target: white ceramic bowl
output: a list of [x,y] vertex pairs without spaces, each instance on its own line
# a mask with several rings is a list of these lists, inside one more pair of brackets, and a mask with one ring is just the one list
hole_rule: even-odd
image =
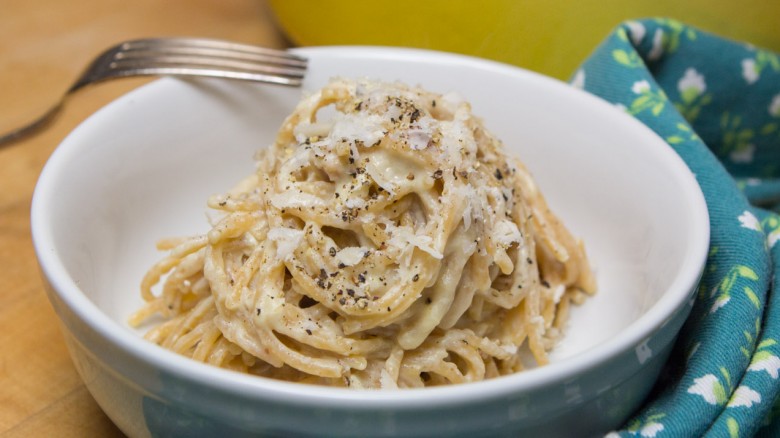
[[35,246],[52,304],[60,318],[73,359],[90,392],[113,421],[129,436],[294,435],[511,435],[537,436],[596,435],[620,425],[649,392],[688,312],[708,249],[709,225],[704,201],[693,175],[673,151],[649,129],[615,107],[567,85],[514,67],[476,59],[433,52],[382,48],[332,47],[300,50],[311,62],[304,89],[315,90],[333,76],[369,76],[418,84],[437,92],[457,91],[473,104],[474,112],[529,166],[551,205],[573,232],[584,239],[598,277],[599,294],[574,310],[567,335],[548,366],[480,383],[401,391],[360,391],[293,384],[239,374],[200,364],[146,342],[125,321],[141,304],[138,285],[146,269],[160,256],[153,245],[158,238],[206,231],[205,199],[211,194],[223,192],[253,170],[253,152],[270,144],[279,125],[300,97],[300,90],[233,82],[162,79],[120,98],[84,122],[55,151],[41,175],[33,198],[32,227]]

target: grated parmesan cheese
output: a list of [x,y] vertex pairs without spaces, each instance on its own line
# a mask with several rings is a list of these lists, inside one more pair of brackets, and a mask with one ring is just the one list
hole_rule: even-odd
[[292,255],[294,251],[301,243],[304,236],[303,231],[284,227],[274,227],[269,230],[267,235],[268,239],[275,243],[277,251],[277,258],[281,260],[287,260]]
[[366,253],[367,249],[362,247],[346,247],[337,252],[336,256],[336,260],[340,263],[346,266],[353,266],[359,263],[362,259]]
[[330,138],[336,141],[345,140],[351,143],[360,142],[365,147],[371,147],[382,139],[386,133],[383,126],[384,120],[381,116],[373,114],[357,113],[350,113],[339,117],[329,135]]
[[325,205],[325,202],[317,196],[303,192],[294,192],[289,194],[280,193],[269,196],[270,201],[273,206],[280,209],[291,208],[300,208],[321,207]]
[[394,229],[388,243],[393,246],[402,250],[412,246],[416,247],[437,259],[443,259],[443,254],[431,246],[434,240],[429,236],[416,234],[410,227],[403,226],[401,227],[394,227]]
[[494,225],[495,239],[498,244],[504,247],[508,247],[513,243],[522,243],[522,236],[517,226],[514,222],[505,219],[498,222]]

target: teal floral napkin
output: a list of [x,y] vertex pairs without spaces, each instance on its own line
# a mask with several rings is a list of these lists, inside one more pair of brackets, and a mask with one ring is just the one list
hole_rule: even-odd
[[594,53],[575,74],[571,83],[603,98],[645,123],[671,145],[693,171],[705,195],[711,220],[711,237],[709,257],[695,305],[661,378],[645,404],[621,429],[610,433],[609,437],[727,437],[780,436],[780,403],[776,403],[780,389],[780,299],[774,278],[780,269],[780,216],[774,213],[780,206],[780,57],[775,53],[745,44],[729,41],[666,18],[624,22]]

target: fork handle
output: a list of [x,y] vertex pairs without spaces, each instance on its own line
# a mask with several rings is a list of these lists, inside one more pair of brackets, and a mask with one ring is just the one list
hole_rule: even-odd
[[37,118],[21,127],[13,130],[0,136],[0,147],[13,143],[40,130],[53,121],[60,112],[64,104],[64,97],[55,105],[50,108],[44,113]]

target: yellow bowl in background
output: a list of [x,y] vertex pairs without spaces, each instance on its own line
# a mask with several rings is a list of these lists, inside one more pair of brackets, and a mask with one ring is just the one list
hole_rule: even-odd
[[780,1],[762,0],[731,1],[721,0],[549,0],[318,0],[269,0],[280,24],[295,44],[305,46],[328,45],[377,45],[426,48],[477,56],[516,65],[566,80],[614,27],[624,20],[655,16],[672,18],[728,38],[736,39],[774,50],[780,50]]

